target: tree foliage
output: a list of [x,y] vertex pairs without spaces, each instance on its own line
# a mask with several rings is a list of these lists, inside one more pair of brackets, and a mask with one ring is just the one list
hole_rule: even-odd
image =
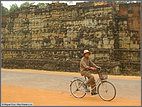
[[[23,7],[28,7],[34,4],[35,2],[30,3],[28,2],[24,2],[24,3],[19,6],[21,7],[18,7],[18,5],[16,3],[11,5],[9,11],[6,7],[5,8],[1,2],[2,15],[5,15],[10,13],[16,10],[17,9],[21,9]],[[43,7],[44,7],[45,4],[44,3],[42,4],[41,2],[40,6]]]
[[8,14],[8,9],[6,7],[5,8],[1,2],[2,15],[4,15]]
[[38,8],[46,8],[47,4],[45,3],[39,3],[36,5],[40,7]]
[[28,2],[24,2],[24,3],[20,5],[20,8],[24,7],[28,7],[34,4],[35,2],[30,3]]
[[18,5],[15,3],[16,4],[12,4],[10,7],[9,11],[10,13],[17,9],[18,9]]

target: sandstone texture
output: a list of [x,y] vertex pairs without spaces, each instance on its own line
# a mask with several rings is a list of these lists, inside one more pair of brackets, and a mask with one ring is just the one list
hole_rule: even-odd
[[46,8],[40,8],[35,5],[28,7],[24,7],[20,10],[16,10],[12,13],[8,15],[2,17],[2,30],[1,28],[2,35],[1,39],[2,57],[2,67],[7,68],[22,68],[54,70],[75,72],[79,71],[79,62],[82,55],[84,49],[89,49],[92,53],[90,57],[96,64],[101,66],[105,71],[111,74],[137,75],[140,75],[140,11],[140,3],[118,4],[114,2],[90,2],[78,3],[75,5],[68,5],[65,3],[60,3],[56,3],[48,4]]

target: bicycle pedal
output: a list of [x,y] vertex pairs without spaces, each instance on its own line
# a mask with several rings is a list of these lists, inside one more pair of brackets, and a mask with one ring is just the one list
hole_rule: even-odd
[[90,92],[90,90],[88,89],[86,90],[84,91],[86,92]]
[[96,92],[92,92],[91,95],[97,95],[99,93]]

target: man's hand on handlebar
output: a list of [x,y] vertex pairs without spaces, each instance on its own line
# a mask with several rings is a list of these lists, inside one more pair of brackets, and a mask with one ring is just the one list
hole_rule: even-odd
[[96,71],[96,68],[91,67],[90,69],[94,71]]
[[96,68],[92,67],[90,68],[91,70],[96,71],[98,68],[100,71],[101,67],[97,66]]

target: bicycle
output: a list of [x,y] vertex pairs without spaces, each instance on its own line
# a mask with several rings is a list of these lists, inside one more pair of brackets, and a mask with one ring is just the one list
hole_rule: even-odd
[[[95,87],[96,89],[96,91],[98,95],[99,95],[102,100],[106,101],[110,101],[114,99],[116,95],[116,89],[115,87],[111,82],[107,81],[108,77],[109,76],[104,75],[101,73],[101,69],[99,69],[98,72],[99,77],[96,82],[96,86],[92,89],[90,87],[90,95],[92,91]],[[86,76],[85,79],[79,78],[80,77],[75,77],[71,82],[70,87],[70,91],[73,96],[77,98],[83,98],[88,92],[87,93],[84,87],[85,83],[87,80]]]

